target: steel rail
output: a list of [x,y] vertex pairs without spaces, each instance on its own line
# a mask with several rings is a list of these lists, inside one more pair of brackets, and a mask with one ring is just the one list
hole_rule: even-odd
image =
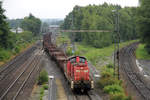
[[[12,71],[13,70],[15,70],[15,68],[11,67],[11,70],[10,68],[9,70],[10,66],[12,66],[14,64],[23,57],[25,57],[27,56],[26,53],[30,52],[35,50],[34,46],[33,48],[31,48],[26,51],[22,54],[17,57],[13,60],[7,65],[2,69],[0,71],[0,80],[3,80],[7,75],[4,74],[8,74],[3,72],[8,70],[6,69],[9,69],[8,72],[8,73]],[[21,59],[23,60],[25,58]]]
[[0,98],[0,100],[2,100],[6,95],[9,91],[14,85],[17,81],[23,74],[24,72],[25,74],[25,72],[28,68],[28,66],[32,64],[32,61],[36,58],[32,57],[31,59],[33,60],[28,60],[31,62],[27,62],[23,64],[23,66],[27,63],[26,68],[25,66],[23,70],[19,75],[13,82],[6,90]]
[[[137,74],[137,73],[133,71],[133,69],[135,66],[135,64],[133,68],[133,63],[136,61],[134,60],[135,58],[134,54],[133,54],[135,50],[135,45],[137,44],[132,44],[132,45],[127,47],[122,50],[122,51],[123,56],[122,54],[121,57],[122,60],[121,63],[124,70],[127,75],[127,76],[132,84],[133,84],[141,96],[146,100],[150,100],[150,94],[149,96],[150,92],[150,89],[146,87],[145,83],[143,82]],[[127,62],[129,63],[123,63],[122,61]]]
[[31,75],[32,73],[40,62],[39,60],[40,60],[39,56],[34,65],[34,66],[24,81],[20,87],[16,94],[13,98],[13,100],[17,100],[16,99],[20,92],[23,87]]

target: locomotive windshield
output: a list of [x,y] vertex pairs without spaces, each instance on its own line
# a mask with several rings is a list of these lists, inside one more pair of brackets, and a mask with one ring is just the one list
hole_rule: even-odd
[[85,58],[80,57],[80,63],[85,63]]
[[70,60],[71,63],[75,63],[76,62],[76,58],[75,57],[71,59]]
[[[70,58],[70,62],[72,63],[76,63],[77,61],[77,56]],[[79,57],[79,63],[85,63],[86,59],[87,58],[82,57]]]

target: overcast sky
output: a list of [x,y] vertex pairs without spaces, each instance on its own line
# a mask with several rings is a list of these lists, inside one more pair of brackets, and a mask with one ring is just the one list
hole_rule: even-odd
[[29,13],[31,13],[35,16],[41,18],[63,18],[72,10],[75,5],[84,6],[91,4],[97,4],[95,5],[102,4],[105,2],[114,4],[118,4],[122,6],[122,7],[127,6],[137,6],[138,4],[138,0],[0,0],[1,1],[3,1],[3,7],[6,11],[5,14],[8,18],[12,19],[13,18],[22,18],[29,15]]

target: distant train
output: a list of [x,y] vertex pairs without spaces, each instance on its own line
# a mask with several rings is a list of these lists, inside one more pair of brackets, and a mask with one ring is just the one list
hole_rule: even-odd
[[56,61],[63,72],[67,80],[70,84],[70,88],[73,90],[78,89],[85,90],[89,90],[94,89],[94,82],[91,76],[90,75],[90,70],[89,70],[86,58],[81,56],[77,56],[67,57],[64,52],[57,48],[57,46],[52,43],[51,40],[51,33],[48,33],[43,36],[43,47],[48,54]]

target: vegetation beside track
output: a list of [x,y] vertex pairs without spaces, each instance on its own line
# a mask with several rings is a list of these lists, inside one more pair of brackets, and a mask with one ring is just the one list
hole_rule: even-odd
[[41,87],[40,88],[40,100],[43,100],[44,92],[44,90],[48,90],[48,72],[47,74],[46,70],[42,70],[40,73],[38,80],[38,84],[43,86]]
[[20,53],[22,52],[31,46],[37,41],[39,37],[33,37],[31,32],[27,31],[25,31],[19,34],[16,34],[16,36],[17,40],[14,46],[14,48],[10,49],[9,47],[8,49],[0,48],[0,65],[1,65],[7,62],[12,59]]
[[7,19],[7,18],[4,14],[5,10],[2,7],[2,1],[0,1],[0,16],[1,14],[0,19],[0,65],[1,65],[9,60],[15,56],[26,48],[28,47],[36,41],[38,36],[40,35],[40,31],[41,23],[40,19],[39,19],[35,17],[31,14],[30,13],[29,17],[26,17],[20,21],[20,23],[19,24],[17,19],[15,23],[17,27],[16,28],[20,26],[23,30],[24,29],[22,33],[18,33],[18,31],[16,31],[16,33],[10,31],[9,23],[10,25],[10,23],[6,21]]
[[[100,62],[98,61],[105,62],[107,61],[107,63],[112,63],[112,57],[114,50],[114,44],[111,45],[107,47],[101,48],[96,48],[91,46],[79,44],[78,42],[77,47],[77,53],[78,51],[80,55],[84,56],[90,61],[91,61],[94,66],[98,67],[101,66],[97,63]],[[120,48],[121,48],[127,45],[136,41],[138,40],[131,40],[133,41],[124,42],[120,43]],[[111,60],[108,59],[110,58]],[[103,64],[102,65],[103,67]]]
[[38,84],[42,85],[46,83],[48,83],[48,72],[47,74],[46,70],[42,70],[40,73],[38,80]]
[[101,77],[97,84],[98,84],[99,88],[101,88],[105,93],[109,94],[110,100],[131,100],[131,97],[126,96],[125,93],[123,86],[122,81],[117,79],[117,76],[114,75],[114,70],[112,65],[110,64],[108,65],[107,65],[101,68]]
[[136,57],[137,59],[150,60],[150,53],[149,55],[145,47],[145,44],[139,44],[136,50]]

